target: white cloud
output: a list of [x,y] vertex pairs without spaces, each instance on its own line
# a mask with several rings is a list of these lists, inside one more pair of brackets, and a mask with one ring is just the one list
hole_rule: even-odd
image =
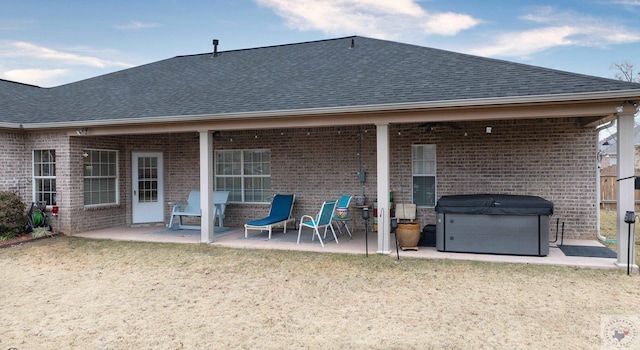
[[423,34],[433,34],[450,36],[478,25],[481,21],[468,15],[449,12],[445,13],[429,13],[413,0],[319,0],[254,0],[260,5],[273,9],[277,14],[285,19],[288,26],[298,30],[317,30],[334,35],[344,35],[359,34],[379,38],[392,39],[407,33],[414,33],[417,28],[422,29]]
[[570,39],[571,35],[576,34],[576,30],[571,27],[565,26],[563,27],[549,27],[519,32],[506,33],[498,36],[494,44],[470,50],[470,53],[483,56],[512,56],[525,57],[533,53],[542,51],[553,47],[574,45],[576,43]]
[[454,35],[463,30],[471,28],[479,24],[480,21],[468,15],[449,12],[432,15],[433,16],[427,16],[426,21],[423,27],[426,33],[431,33],[443,35]]
[[7,80],[18,81],[23,83],[35,85],[40,86],[50,86],[53,79],[61,76],[68,73],[68,70],[64,69],[53,69],[49,70],[41,69],[14,69],[2,73],[2,78]]
[[25,42],[9,42],[4,44],[0,44],[0,56],[7,57],[20,57],[32,60],[36,59],[40,60],[51,61],[71,65],[75,65],[95,67],[99,68],[116,67],[128,68],[134,65],[125,62],[113,61],[91,56],[80,55],[73,53],[60,51],[37,45]]
[[523,57],[551,48],[566,46],[599,47],[606,47],[610,45],[640,42],[640,32],[629,29],[621,25],[616,25],[611,22],[588,16],[582,16],[564,12],[555,12],[553,8],[545,7],[519,18],[524,21],[540,25],[540,27],[528,30],[507,32],[496,36],[492,44],[474,48],[469,50],[469,53],[486,56]]
[[0,76],[5,79],[42,86],[53,86],[75,80],[84,76],[78,75],[79,71],[94,71],[96,76],[99,72],[108,72],[123,68],[129,68],[135,65],[115,59],[102,58],[106,57],[115,57],[119,54],[111,50],[97,50],[85,47],[78,47],[59,50],[49,48],[22,41],[0,41],[0,57],[1,61]]
[[135,21],[132,21],[126,24],[118,25],[113,26],[117,29],[124,30],[138,30],[142,29],[158,27],[160,25],[157,23],[147,23]]

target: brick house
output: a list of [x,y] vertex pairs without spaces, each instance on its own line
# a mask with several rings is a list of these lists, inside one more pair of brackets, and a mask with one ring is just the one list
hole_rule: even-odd
[[[345,194],[365,194],[369,203],[376,199],[383,219],[388,219],[390,204],[387,193],[392,189],[395,201],[418,203],[418,220],[424,224],[435,222],[434,206],[441,195],[487,193],[538,195],[555,203],[555,216],[566,222],[566,235],[577,238],[595,238],[596,229],[597,126],[612,119],[627,120],[631,107],[621,112],[618,107],[640,99],[640,84],[630,83],[358,36],[328,40],[185,56],[180,56],[53,88],[44,88],[0,80],[0,161],[4,165],[0,177],[0,190],[17,191],[27,203],[38,199],[60,208],[56,229],[69,234],[105,227],[168,222],[170,209],[166,202],[184,200],[190,189],[200,188],[203,195],[202,242],[213,241],[211,192],[218,188],[233,191],[224,222],[229,226],[241,226],[245,221],[265,215],[273,193],[295,193],[294,217],[316,212],[321,202]],[[379,224],[378,251],[389,251],[389,231]],[[366,171],[366,181],[361,183],[357,174]]]

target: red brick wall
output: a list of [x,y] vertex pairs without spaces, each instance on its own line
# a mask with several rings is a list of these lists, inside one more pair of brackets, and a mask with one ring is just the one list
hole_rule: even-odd
[[16,193],[22,198],[25,203],[31,202],[30,159],[31,161],[30,150],[25,149],[25,133],[21,132],[16,132],[2,131],[0,134],[0,162],[2,169],[0,172],[0,191],[7,191]]
[[[437,144],[437,196],[459,194],[496,193],[538,195],[555,203],[555,213],[552,220],[555,235],[555,218],[564,221],[567,237],[595,238],[595,212],[596,135],[594,129],[581,128],[575,119],[540,120],[500,121],[448,124],[429,130],[419,124],[390,126],[391,176],[390,187],[393,191],[396,202],[409,201],[411,197],[411,144]],[[58,199],[61,213],[57,225],[64,231],[70,233],[99,228],[131,224],[131,151],[164,151],[165,177],[165,202],[185,200],[190,190],[199,187],[199,145],[197,133],[108,137],[68,137],[64,134],[46,133],[3,133],[2,160],[19,164],[1,173],[0,187],[20,189],[31,200],[31,149],[56,148]],[[267,148],[271,150],[272,193],[295,193],[294,217],[299,218],[304,214],[316,214],[322,201],[337,198],[343,194],[359,195],[364,191],[357,177],[360,147],[360,163],[367,176],[364,192],[369,202],[376,196],[376,126],[370,126],[311,129],[262,130],[256,131],[223,131],[214,138],[214,149],[246,149]],[[119,154],[120,205],[90,209],[83,206],[82,152],[84,148],[118,150]],[[240,226],[246,221],[267,215],[269,208],[268,204],[231,204],[227,209],[225,225]],[[418,208],[418,219],[422,224],[435,222],[434,208]],[[168,222],[171,207],[165,207],[165,222]],[[485,126],[492,126],[492,134],[485,133]]]
[[[65,187],[58,187],[58,200],[60,207],[60,215],[58,219],[65,232],[73,233],[109,227],[131,225],[131,195],[132,191],[131,174],[131,152],[136,151],[163,151],[165,171],[165,202],[185,200],[189,189],[199,187],[198,137],[196,133],[184,134],[138,135],[129,136],[97,137],[69,137],[69,149],[65,158],[63,154],[57,155],[59,182],[63,173],[69,174],[70,183],[66,187],[72,189],[66,192]],[[90,207],[85,207],[83,191],[84,186],[83,173],[83,159],[82,154],[84,149],[97,149],[118,151],[119,204],[113,205]],[[170,210],[168,204],[165,209],[165,219],[168,223]]]
[[[125,163],[126,156],[122,139],[118,137],[69,137],[69,166],[66,170],[70,176],[70,190],[66,203],[60,205],[61,216],[68,211],[71,217],[69,231],[74,233],[97,229],[126,225],[127,211],[125,185],[128,181]],[[91,207],[84,207],[84,174],[83,167],[84,160],[83,153],[84,149],[92,149],[118,151],[118,160],[119,204]]]
[[[553,231],[555,235],[555,218],[565,223],[565,232],[568,237],[595,238],[595,209],[596,137],[594,129],[581,128],[575,119],[550,119],[542,120],[498,121],[475,123],[457,123],[455,127],[439,126],[431,131],[417,125],[390,126],[391,178],[390,186],[397,202],[411,200],[411,144],[437,144],[437,196],[458,194],[491,193],[537,195],[554,202]],[[342,194],[362,194],[362,189],[356,175],[358,168],[358,135],[362,135],[361,164],[367,175],[365,193],[369,202],[376,194],[376,139],[374,126],[365,128],[352,128],[300,129],[284,130],[284,135],[280,135],[280,130],[259,131],[257,140],[254,132],[223,132],[213,147],[219,149],[270,148],[272,153],[272,184],[274,193],[296,193],[295,217],[299,218],[302,214],[315,214],[323,200],[335,198]],[[232,205],[228,208],[226,223],[238,227],[247,220],[266,215],[269,206],[243,205]],[[435,223],[434,208],[418,208],[418,219],[423,223]],[[493,126],[491,135],[484,132],[487,125]]]
[[[357,149],[361,133],[363,145],[362,167],[367,171],[369,177],[366,183],[367,196],[372,197],[375,192],[375,128],[368,126],[369,131],[360,133],[356,127],[346,128],[263,130],[257,132],[258,139],[255,131],[237,132],[223,132],[214,141],[214,149],[233,149],[266,148],[271,149],[271,181],[273,193],[295,194],[296,198],[293,213],[294,217],[299,218],[304,214],[316,215],[323,201],[337,199],[344,194],[362,194],[362,188],[357,177],[358,166]],[[269,205],[234,204],[227,207],[225,218],[225,225],[242,226],[246,221],[266,216],[269,210]]]
[[[191,189],[199,189],[199,133],[181,133],[175,134],[141,135],[123,137],[125,162],[122,171],[126,179],[122,186],[125,194],[123,202],[127,204],[127,223],[131,225],[131,201],[130,194],[132,193],[131,174],[132,159],[131,154],[136,151],[163,151],[165,194],[165,202],[187,201],[186,200]],[[171,210],[170,205],[165,205],[165,222],[169,222]],[[199,224],[196,220],[185,218],[184,224]]]
[[[401,186],[397,175],[398,167],[406,174],[410,174],[410,144],[437,144],[437,196],[482,193],[496,193],[540,196],[554,203],[555,213],[552,218],[554,236],[556,218],[565,223],[565,232],[569,237],[584,238],[595,238],[596,232],[596,193],[595,175],[597,170],[596,157],[596,135],[594,130],[579,127],[575,119],[549,119],[545,120],[500,121],[455,124],[459,128],[439,127],[430,132],[419,128],[402,128],[402,136],[392,133],[392,179],[391,189],[401,188],[401,193],[406,199],[410,192],[410,178],[404,177],[406,185]],[[420,208],[419,217],[423,223],[435,223],[435,214],[433,209]],[[485,126],[492,126],[492,134],[486,134]]]

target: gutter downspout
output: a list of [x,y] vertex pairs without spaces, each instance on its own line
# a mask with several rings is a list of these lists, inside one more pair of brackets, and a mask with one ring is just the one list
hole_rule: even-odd
[[[615,239],[608,239],[601,235],[600,222],[600,218],[601,210],[600,212],[601,193],[601,189],[600,166],[598,156],[596,160],[598,162],[597,167],[596,195],[597,212],[596,218],[597,238],[603,242],[611,243],[615,243],[618,241]],[[600,140],[599,138],[600,132],[604,129],[611,127],[615,122],[615,120],[613,120],[597,128],[596,129],[597,141],[596,148],[599,153],[599,144]]]

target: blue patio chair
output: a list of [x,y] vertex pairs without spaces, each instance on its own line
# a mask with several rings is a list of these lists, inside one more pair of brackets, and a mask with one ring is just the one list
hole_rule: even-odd
[[348,216],[348,211],[350,203],[353,197],[348,195],[344,195],[340,197],[340,198],[336,206],[336,212],[334,215],[332,220],[336,223],[336,226],[341,235],[343,227],[351,238],[352,236],[348,226],[348,222],[354,220]]
[[337,201],[333,201],[325,201],[322,205],[320,211],[315,218],[309,215],[303,215],[300,220],[299,231],[298,233],[297,244],[299,244],[300,240],[301,231],[303,227],[313,228],[312,241],[315,237],[317,235],[323,248],[324,244],[320,236],[319,231],[320,228],[324,228],[324,235],[326,239],[326,233],[328,228],[330,228],[333,234],[336,243],[339,243],[334,229],[331,224]]
[[272,229],[276,227],[284,227],[284,232],[286,235],[287,226],[290,221],[295,223],[295,219],[292,216],[292,210],[295,199],[295,195],[291,194],[287,195],[281,194],[275,194],[272,200],[270,211],[268,216],[264,218],[250,221],[245,224],[245,239],[248,235],[248,230],[268,230],[268,239],[271,239]]
[[224,228],[224,218],[229,196],[231,191],[214,191],[213,194],[214,210],[215,208],[214,219],[214,225],[217,217],[218,220],[218,225],[220,229]]
[[[201,225],[184,225],[182,221],[183,217],[201,217],[201,211],[200,202],[201,198],[199,190],[191,190],[186,202],[169,202],[174,205],[173,207],[170,221],[167,227],[174,229],[182,229],[201,230]],[[224,228],[223,221],[227,204],[228,204],[229,191],[213,191],[214,204],[214,224],[217,217],[218,220],[219,228]],[[178,217],[178,222],[176,225],[175,218]]]
[[[184,216],[197,217],[201,217],[200,200],[200,190],[192,190],[190,193],[186,202],[169,202],[174,205],[172,210],[170,222],[167,226],[169,228],[176,229],[186,229],[199,230],[201,226],[191,225],[184,225],[182,219]],[[178,216],[178,223],[176,228],[174,220]]]

